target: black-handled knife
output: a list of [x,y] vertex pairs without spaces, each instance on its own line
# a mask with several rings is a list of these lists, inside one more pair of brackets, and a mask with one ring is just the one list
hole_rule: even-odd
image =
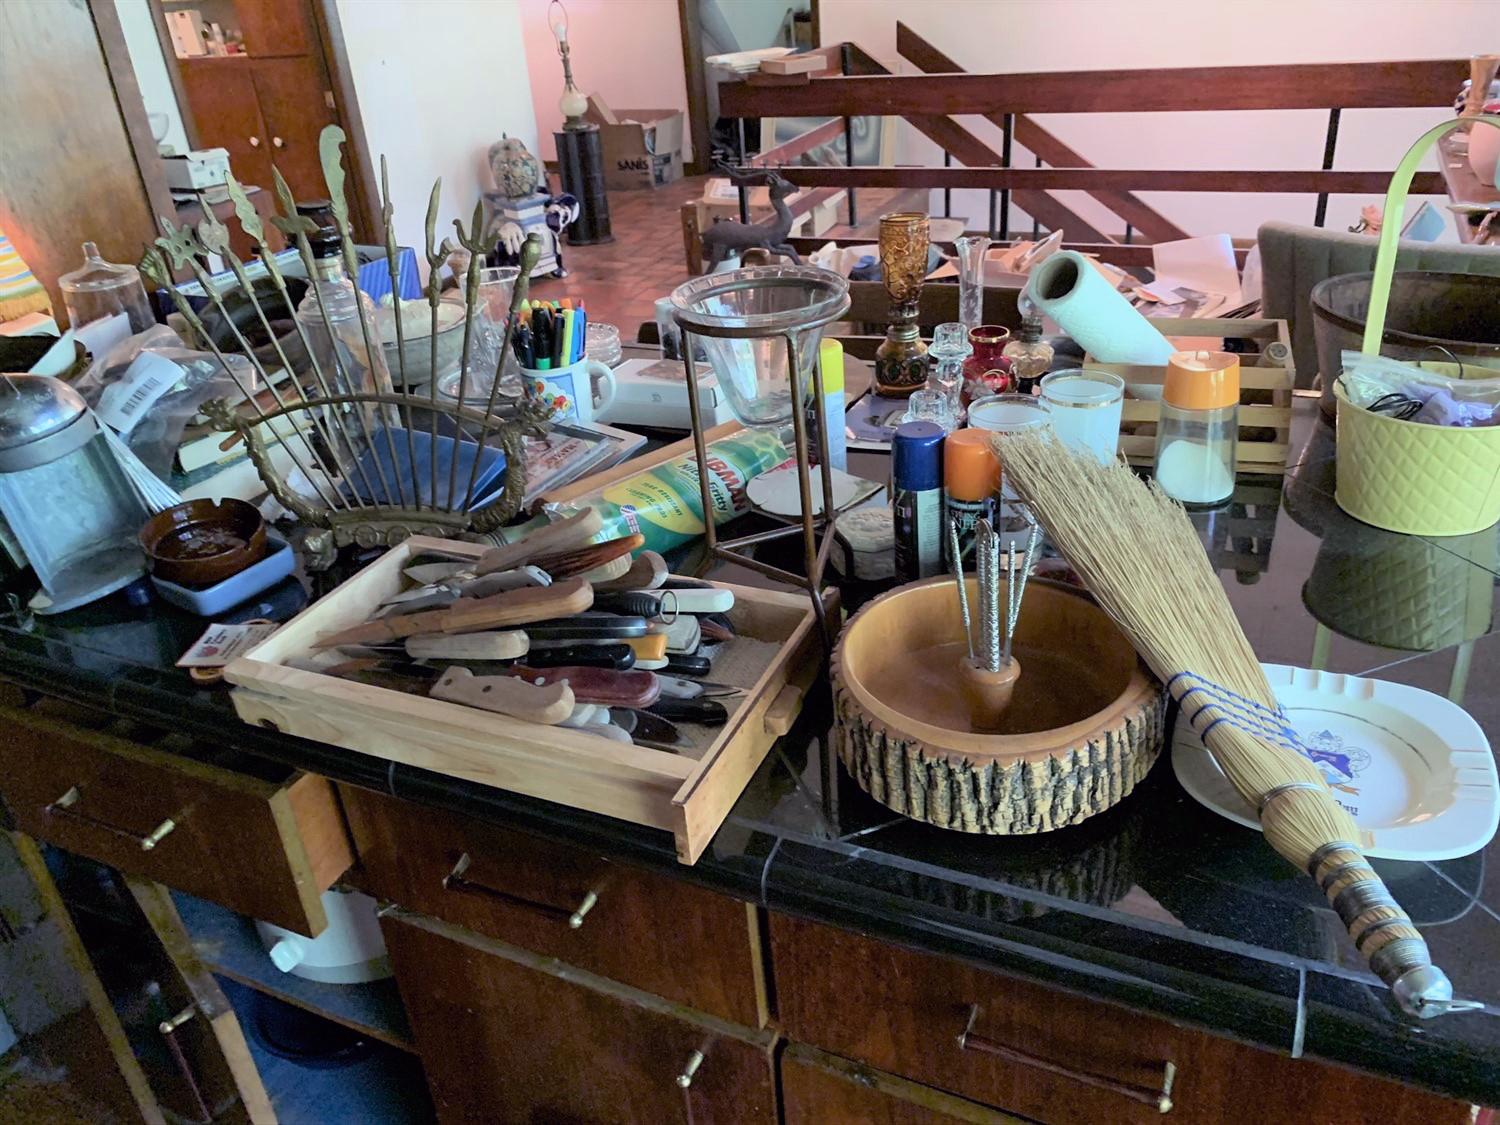
[[647,709],[650,713],[672,720],[692,722],[707,726],[720,726],[726,723],[728,718],[728,711],[722,703],[711,699],[686,699],[661,697]]
[[532,667],[584,666],[624,671],[632,669],[636,661],[634,650],[628,645],[611,643],[555,647],[532,647],[525,658],[526,664]]

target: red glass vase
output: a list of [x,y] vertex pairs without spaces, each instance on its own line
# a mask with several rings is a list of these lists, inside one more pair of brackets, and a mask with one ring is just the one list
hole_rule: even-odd
[[1014,390],[1011,359],[1001,354],[1010,337],[1009,329],[996,325],[980,325],[970,330],[968,337],[973,351],[963,362],[961,401],[965,407],[975,399],[992,394],[1004,393]]

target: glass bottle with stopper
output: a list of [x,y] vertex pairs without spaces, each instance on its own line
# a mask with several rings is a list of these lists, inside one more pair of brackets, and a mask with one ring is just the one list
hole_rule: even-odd
[[1185,504],[1204,507],[1227,501],[1234,491],[1240,386],[1238,357],[1230,353],[1201,350],[1174,353],[1167,362],[1155,456],[1155,477],[1164,492]]

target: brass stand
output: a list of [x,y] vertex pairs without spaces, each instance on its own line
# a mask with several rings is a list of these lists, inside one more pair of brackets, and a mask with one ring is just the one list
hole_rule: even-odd
[[[831,650],[833,640],[821,591],[822,581],[835,535],[836,520],[824,405],[824,387],[820,364],[813,363],[814,412],[817,426],[817,445],[822,488],[823,538],[818,542],[818,518],[814,513],[807,414],[803,402],[803,384],[796,334],[835,321],[849,309],[850,301],[846,294],[840,306],[810,321],[771,328],[712,326],[686,323],[679,314],[674,316],[684,335],[682,351],[685,366],[689,408],[705,527],[705,537],[710,557],[744,566],[770,578],[803,588],[810,596],[825,645]],[[792,421],[801,507],[801,527],[778,528],[719,543],[714,521],[708,455],[700,409],[693,348],[687,337],[692,334],[731,339],[765,339],[780,335],[786,344],[793,406]],[[795,535],[800,529],[803,539],[805,576],[771,565],[739,552],[751,547]]]

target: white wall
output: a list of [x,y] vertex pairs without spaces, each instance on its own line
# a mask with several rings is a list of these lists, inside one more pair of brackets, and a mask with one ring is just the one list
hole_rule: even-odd
[[520,0],[337,0],[338,11],[371,157],[378,178],[380,155],[387,156],[398,241],[415,248],[424,273],[425,215],[433,180],[442,177],[442,199],[436,238],[454,235],[452,220],[460,216],[467,225],[481,190],[492,186],[486,151],[504,133],[522,138],[534,154],[537,134],[525,53],[520,39]]
[[[680,35],[677,0],[566,0],[574,82],[585,95],[599,93],[612,109],[675,109],[687,113],[687,94]],[[561,128],[562,116],[557,104],[563,88],[562,68],[548,20],[549,0],[519,0],[524,45],[542,159],[555,159],[556,148],[552,133]],[[691,137],[685,138],[684,159],[691,160]]]
[[153,23],[150,7],[152,0],[116,0],[117,11],[132,64],[148,114],[164,114],[170,119],[164,142],[182,153],[190,149],[180,108],[177,102]]
[[[1495,0],[1210,0],[1186,7],[1178,0],[954,0],[916,5],[907,0],[820,0],[822,42],[855,41],[898,72],[914,72],[895,53],[895,26],[900,19],[970,72],[1080,71],[1139,68],[1463,57],[1500,48],[1500,23]],[[1314,169],[1320,166],[1327,116],[1325,111],[1035,115],[1038,122],[1099,167],[1209,169]],[[1316,196],[1143,192],[1142,198],[1193,235],[1223,231],[1252,237],[1260,222],[1274,218],[1311,224]],[[1349,110],[1342,115],[1335,168],[1390,172],[1418,133],[1446,116],[1441,109]],[[1122,225],[1081,193],[1063,192],[1058,195],[1096,227],[1118,233]],[[899,158],[904,162],[940,164],[940,150],[904,126]],[[1332,196],[1326,225],[1340,230],[1357,220],[1361,206],[1376,197]],[[955,193],[955,212],[982,227],[988,219],[983,193]],[[998,147],[998,128],[965,118],[964,123]],[[1013,207],[1012,226],[1029,230],[1030,220]],[[1014,163],[1030,167],[1030,155],[1017,149]]]

